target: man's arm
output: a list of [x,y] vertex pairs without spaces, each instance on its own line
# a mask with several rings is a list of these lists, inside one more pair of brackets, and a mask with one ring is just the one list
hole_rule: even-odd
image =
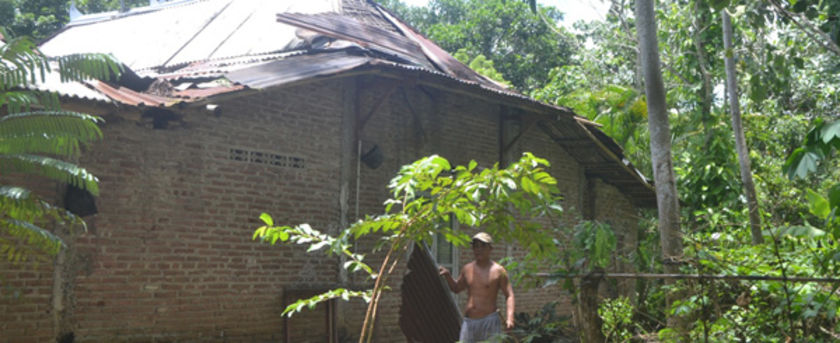
[[515,297],[510,281],[508,277],[507,272],[503,267],[502,272],[500,278],[500,287],[503,293],[506,298],[506,318],[505,327],[507,330],[514,328]]
[[466,288],[466,282],[464,278],[464,268],[461,272],[457,281],[453,279],[450,272],[446,267],[440,266],[439,271],[440,275],[444,276],[451,291],[455,293],[458,293],[462,291]]

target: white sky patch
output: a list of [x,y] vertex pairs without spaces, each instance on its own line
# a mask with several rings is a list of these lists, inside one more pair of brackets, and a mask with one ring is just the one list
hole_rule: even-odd
[[[595,20],[604,20],[610,4],[608,0],[538,0],[538,3],[556,7],[564,13],[565,18],[560,24],[570,30],[573,23],[582,20],[587,22]],[[406,4],[412,6],[425,6],[430,0],[401,0]]]

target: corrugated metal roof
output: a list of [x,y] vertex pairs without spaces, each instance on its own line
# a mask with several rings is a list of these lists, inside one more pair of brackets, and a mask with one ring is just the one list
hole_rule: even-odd
[[400,309],[399,325],[403,332],[411,342],[422,342],[435,343],[454,342],[458,340],[462,319],[449,289],[445,287],[439,274],[437,265],[425,247],[416,245],[408,261],[408,272],[403,278],[401,289],[402,303]]
[[580,127],[572,110],[536,101],[514,91],[473,71],[371,0],[318,0],[296,1],[254,0],[191,0],[160,6],[135,9],[127,13],[83,17],[43,44],[40,49],[50,56],[87,52],[112,53],[139,76],[156,80],[148,90],[139,92],[125,87],[98,82],[91,83],[89,88],[79,84],[50,84],[50,89],[69,96],[102,101],[111,100],[133,106],[169,106],[251,88],[273,87],[322,76],[339,76],[346,72],[390,74],[428,84],[445,85],[445,89],[463,94],[480,94],[486,99],[495,99],[539,113],[553,115],[564,122],[561,135],[569,134],[575,139],[590,140],[600,153],[571,152],[582,163],[608,164],[608,169],[593,171],[593,175],[613,179],[619,188],[626,189],[637,204],[648,206],[655,203],[655,195],[649,182],[624,157],[621,148],[597,128],[585,122]]
[[167,106],[173,105],[179,102],[179,100],[175,99],[137,92],[125,87],[121,87],[115,88],[105,82],[95,81],[91,83],[93,87],[108,97],[120,103],[135,106],[148,106],[152,107]]
[[251,55],[293,50],[304,42],[295,35],[296,27],[279,23],[274,19],[277,13],[310,13],[339,12],[341,0],[280,1],[272,0],[200,0],[180,3],[176,6],[150,7],[135,10],[124,15],[107,17],[87,22],[83,25],[72,24],[40,46],[45,54],[53,56],[85,52],[111,53],[132,69],[175,66],[186,62],[224,57]]
[[346,50],[296,56],[277,60],[252,67],[231,72],[227,74],[227,78],[234,82],[258,89],[281,85],[315,77],[335,74],[344,71],[348,71],[372,61],[370,57],[349,54]]
[[30,85],[28,89],[57,93],[65,97],[106,102],[112,102],[109,98],[103,94],[93,89],[83,82],[62,82],[59,73],[55,72],[50,72],[45,74],[45,80],[39,80],[34,84]]
[[293,25],[339,39],[350,41],[368,49],[379,50],[384,53],[393,55],[407,62],[434,70],[435,66],[430,63],[419,46],[404,36],[373,26],[362,23],[353,18],[331,13],[311,15],[292,13],[277,13],[277,21]]

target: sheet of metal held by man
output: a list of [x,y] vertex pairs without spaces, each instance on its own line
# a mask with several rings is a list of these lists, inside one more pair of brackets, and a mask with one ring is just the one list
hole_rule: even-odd
[[460,336],[460,342],[478,342],[488,340],[501,334],[502,324],[496,301],[498,292],[502,292],[506,298],[506,312],[504,327],[507,331],[512,328],[514,323],[515,297],[505,268],[490,259],[493,241],[489,234],[481,232],[473,236],[471,244],[474,255],[474,260],[464,265],[457,280],[453,279],[449,270],[444,267],[439,268],[440,273],[446,280],[452,292],[458,293],[466,289],[468,296],[465,312],[464,322],[461,327]]

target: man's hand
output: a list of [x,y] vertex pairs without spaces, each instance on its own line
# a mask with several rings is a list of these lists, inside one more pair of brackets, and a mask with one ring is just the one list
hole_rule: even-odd
[[508,318],[505,323],[505,330],[509,330],[513,329],[514,325],[514,321],[512,318]]
[[439,266],[439,274],[449,279],[450,277],[451,279],[451,274],[449,270],[446,268],[442,266]]

